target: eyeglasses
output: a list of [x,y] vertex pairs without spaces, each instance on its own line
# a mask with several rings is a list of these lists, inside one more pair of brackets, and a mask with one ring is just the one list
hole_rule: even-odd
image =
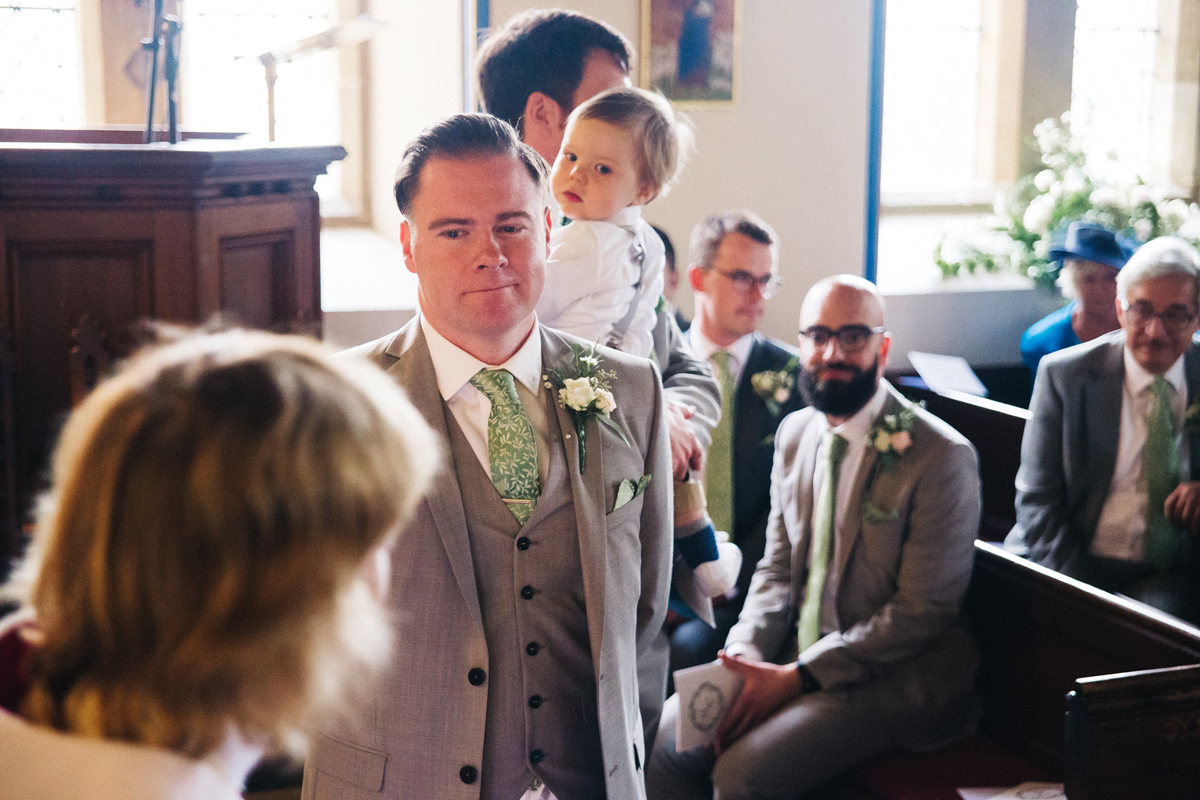
[[1185,330],[1196,317],[1196,312],[1174,305],[1159,313],[1155,313],[1151,304],[1145,301],[1139,301],[1131,305],[1127,300],[1121,300],[1121,306],[1130,322],[1137,328],[1145,328],[1155,318],[1159,319],[1164,329],[1171,333],[1179,333]]
[[740,294],[748,294],[752,286],[757,285],[760,293],[764,299],[770,299],[783,282],[782,278],[774,274],[758,277],[748,272],[741,270],[730,272],[723,272],[714,268],[712,271],[726,278],[732,282],[735,290]]
[[847,352],[856,352],[862,350],[867,344],[873,335],[884,333],[887,329],[883,327],[869,327],[864,325],[852,324],[833,330],[823,326],[813,326],[799,332],[800,337],[815,347],[820,348],[825,348],[831,339],[836,339],[841,349]]

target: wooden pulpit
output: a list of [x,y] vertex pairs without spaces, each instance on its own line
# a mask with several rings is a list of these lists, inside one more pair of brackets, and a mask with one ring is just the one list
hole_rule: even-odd
[[251,147],[239,142],[192,139],[177,145],[72,144],[0,141],[0,415],[0,557],[16,554],[31,499],[43,486],[50,448],[66,413],[107,367],[134,348],[139,321],[149,319],[198,324],[219,313],[245,326],[320,334],[319,208],[313,181],[346,152],[342,147]]

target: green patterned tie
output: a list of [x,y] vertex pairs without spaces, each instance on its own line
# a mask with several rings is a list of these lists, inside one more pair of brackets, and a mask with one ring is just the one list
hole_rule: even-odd
[[736,388],[730,366],[730,353],[718,349],[711,356],[722,395],[721,417],[712,435],[712,441],[707,454],[705,469],[705,491],[707,499],[707,510],[715,529],[732,533],[733,519],[732,487],[733,483],[732,447]]
[[798,631],[799,649],[801,653],[819,640],[821,598],[823,593],[834,532],[837,488],[840,465],[847,452],[848,444],[846,438],[827,430],[823,444],[827,458],[826,473],[816,511],[816,521],[812,537],[812,555],[803,603],[800,613]]
[[1146,530],[1144,539],[1145,560],[1164,570],[1174,566],[1180,554],[1181,536],[1164,516],[1164,505],[1167,498],[1179,483],[1179,455],[1174,421],[1170,405],[1170,386],[1162,376],[1156,376],[1149,387],[1155,401],[1147,421],[1147,434],[1143,450],[1142,471],[1146,480],[1147,492]]
[[529,519],[540,493],[536,443],[531,423],[518,397],[513,375],[506,370],[491,370],[483,369],[469,380],[489,399],[491,406],[488,422],[488,445],[491,479],[513,516],[522,524]]

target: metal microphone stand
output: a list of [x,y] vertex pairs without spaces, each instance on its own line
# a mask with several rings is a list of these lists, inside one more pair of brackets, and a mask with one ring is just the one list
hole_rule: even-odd
[[152,143],[155,139],[154,123],[155,119],[155,103],[158,81],[158,65],[160,52],[165,48],[164,61],[164,76],[167,82],[168,120],[168,141],[172,144],[178,143],[177,106],[177,83],[179,59],[179,36],[183,27],[178,17],[163,14],[164,0],[155,0],[151,37],[141,39],[142,48],[151,53],[151,67],[148,90],[148,105],[145,143]]

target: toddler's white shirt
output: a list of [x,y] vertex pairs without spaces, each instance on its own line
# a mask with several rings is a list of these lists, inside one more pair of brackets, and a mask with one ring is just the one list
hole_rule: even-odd
[[[552,231],[550,257],[546,265],[546,284],[537,308],[538,319],[543,324],[604,345],[615,326],[624,318],[636,294],[640,275],[646,284],[639,297],[637,309],[619,347],[623,352],[649,358],[653,346],[652,333],[657,320],[656,308],[664,286],[665,248],[652,227],[641,218],[641,206],[631,206],[605,221],[578,220]],[[644,270],[633,257],[635,243],[640,245],[645,254]]]

